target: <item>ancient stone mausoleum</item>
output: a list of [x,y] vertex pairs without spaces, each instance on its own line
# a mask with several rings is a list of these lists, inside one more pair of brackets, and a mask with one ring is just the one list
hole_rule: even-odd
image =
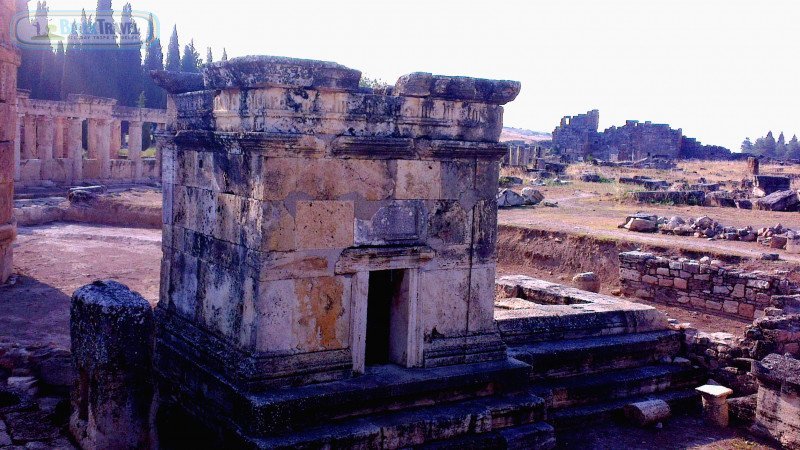
[[[155,79],[168,90],[177,110],[176,128],[162,138],[164,173],[164,253],[161,300],[157,309],[157,367],[162,404],[176,404],[210,426],[257,446],[299,445],[304,437],[291,433],[314,423],[432,401],[485,395],[525,383],[525,364],[508,359],[494,323],[495,255],[499,162],[508,150],[499,143],[504,105],[519,93],[520,83],[415,73],[400,78],[395,86],[380,92],[358,87],[361,73],[333,63],[270,57],[247,57],[206,66],[202,81],[185,74],[156,74]],[[459,434],[444,426],[380,444],[391,449]],[[515,414],[513,418],[499,419],[472,433],[533,421],[535,415]],[[375,431],[340,431],[340,436],[358,436],[367,442]],[[525,409],[525,401],[505,411]]]
[[13,218],[14,172],[14,146],[17,115],[17,69],[20,63],[19,57],[10,40],[11,33],[9,28],[15,11],[15,6],[13,0],[0,0],[0,7],[0,183],[0,284],[4,284],[13,271],[12,252],[13,241],[16,237],[16,226]]

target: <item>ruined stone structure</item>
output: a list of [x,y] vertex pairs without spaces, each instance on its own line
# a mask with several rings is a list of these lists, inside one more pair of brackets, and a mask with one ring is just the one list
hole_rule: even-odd
[[702,145],[694,139],[683,136],[682,129],[673,129],[667,124],[654,124],[650,122],[627,121],[625,125],[620,127],[613,126],[599,133],[599,110],[594,110],[582,115],[564,117],[553,133],[553,148],[573,161],[584,160],[589,157],[611,161],[627,161],[658,157],[674,159],[727,159],[731,157],[731,152],[721,147]]
[[593,150],[598,145],[600,136],[598,132],[599,124],[599,110],[593,110],[584,114],[564,117],[553,133],[553,148],[558,151],[571,160],[575,161],[584,159],[588,155],[592,154]]
[[755,415],[754,430],[779,442],[783,448],[794,450],[800,449],[800,416],[797,411],[800,406],[800,361],[791,357],[772,353],[761,361],[753,363],[753,373],[758,381],[757,405]]
[[[142,158],[142,134],[145,123],[154,124],[162,130],[168,120],[166,111],[116,106],[116,100],[82,95],[70,95],[65,102],[30,99],[27,91],[18,91],[18,121],[14,148],[14,178],[20,185],[35,186],[50,183],[61,185],[78,184],[82,182],[94,182],[113,183],[152,181],[160,179],[160,168],[157,158]],[[127,123],[127,136],[122,135],[123,122]],[[122,148],[127,147],[127,155],[124,159],[120,154]]]
[[537,166],[537,160],[542,157],[542,150],[540,146],[522,143],[512,143],[509,143],[508,151],[502,161],[503,165],[508,166]]
[[0,284],[4,284],[13,271],[12,254],[12,244],[16,237],[16,226],[13,219],[14,172],[14,146],[17,115],[17,69],[20,63],[19,55],[10,41],[11,32],[9,28],[16,10],[13,0],[1,0],[0,5],[0,124],[0,191]]
[[[356,419],[369,412],[402,409],[433,399],[473,398],[521,388],[526,365],[509,359],[493,321],[497,203],[495,197],[505,145],[498,144],[504,104],[516,98],[520,83],[416,73],[402,77],[388,94],[358,88],[360,72],[332,63],[269,57],[247,57],[204,67],[204,85],[187,75],[158,74],[154,78],[169,90],[177,112],[176,130],[164,139],[164,253],[161,300],[158,306],[156,363],[162,406],[177,405],[229,440],[259,447],[338,445],[398,448],[465,435],[513,439],[496,433],[503,429],[541,420],[542,400],[527,394],[501,409],[502,396],[470,400],[484,405],[474,411],[493,417],[479,426],[459,427],[396,413],[379,426],[374,418]],[[463,424],[475,421],[469,401],[464,407],[439,411]],[[513,435],[549,438],[553,431],[544,425]]]
[[684,262],[640,252],[620,253],[620,277],[623,293],[628,296],[647,299],[662,303],[748,319],[764,316],[766,308],[779,306],[776,302],[781,295],[793,293],[796,289],[786,278],[760,273],[747,273],[695,262]]

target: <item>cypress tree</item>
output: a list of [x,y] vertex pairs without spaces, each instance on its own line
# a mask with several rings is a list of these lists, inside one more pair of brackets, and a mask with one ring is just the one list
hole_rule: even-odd
[[172,36],[171,36],[166,59],[166,70],[171,71],[176,71],[176,72],[181,70],[181,60],[179,43],[177,29],[176,25],[173,30]]
[[154,21],[151,13],[148,23],[148,28],[146,42],[146,54],[144,62],[144,83],[143,90],[146,100],[146,106],[152,108],[166,108],[166,96],[164,91],[155,84],[150,76],[150,71],[160,70],[164,70],[163,52],[160,39],[155,38]]
[[195,73],[199,72],[199,68],[202,64],[202,59],[200,59],[200,56],[194,45],[194,44],[192,39],[189,44],[185,46],[183,56],[181,60],[181,71],[186,72],[191,72]]
[[223,50],[222,61],[226,61],[228,60],[228,56],[225,47]]
[[213,62],[213,58],[212,49],[213,48],[209,47],[207,49],[207,55],[205,63],[208,64],[214,63]]
[[142,44],[141,35],[132,17],[132,8],[129,2],[123,8],[120,26],[120,50],[117,57],[118,64],[117,69],[117,90],[119,94],[119,102],[126,106],[135,106],[144,85],[144,76],[142,68],[141,48]]

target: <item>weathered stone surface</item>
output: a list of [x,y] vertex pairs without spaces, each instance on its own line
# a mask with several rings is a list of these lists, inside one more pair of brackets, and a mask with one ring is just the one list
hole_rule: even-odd
[[[265,442],[280,442],[273,433],[294,430],[308,437],[308,425],[327,404],[351,391],[356,402],[332,405],[340,418],[417,405],[423,394],[397,402],[350,378],[381,373],[381,364],[391,361],[393,370],[412,368],[423,378],[437,367],[479,363],[490,364],[471,372],[481,378],[508,358],[493,321],[493,288],[496,256],[498,163],[507,148],[497,142],[502,125],[502,103],[512,100],[518,90],[518,83],[435,76],[405,76],[394,91],[357,88],[360,73],[332,63],[255,56],[205,66],[203,87],[169,96],[175,122],[162,136],[165,228],[161,299],[157,308],[156,371],[164,401],[201,418],[217,432]],[[425,441],[407,441],[411,429],[385,428],[389,441],[415,446]],[[465,433],[445,426],[445,439]],[[436,387],[430,396],[454,382],[452,376]],[[478,433],[486,433],[496,427],[488,422]],[[295,400],[282,397],[288,385]],[[347,439],[355,433],[340,425]],[[501,417],[497,423],[518,422]],[[368,391],[375,401],[362,397]]]
[[276,87],[291,88],[304,88],[334,91],[356,91],[361,77],[360,72],[332,62],[299,59],[293,58],[270,56],[247,56],[208,65],[204,67],[203,74],[206,89],[251,88]]
[[143,297],[115,281],[98,281],[76,291],[72,298],[70,322],[73,355],[79,378],[72,396],[72,415],[70,419],[70,430],[77,441],[85,448],[150,448],[149,416],[152,398],[152,360],[153,314],[150,305]]
[[800,203],[800,199],[795,191],[789,190],[783,190],[781,191],[777,191],[757,200],[755,204],[756,209],[770,211],[796,211]]
[[776,192],[790,190],[791,186],[791,180],[787,177],[777,176],[758,175],[754,177],[754,184],[753,193],[755,197],[765,197]]
[[798,405],[800,405],[800,361],[790,357],[773,354],[753,364],[753,373],[758,381],[757,405],[753,430],[779,441],[785,448],[793,449],[800,448],[800,418],[797,414]]

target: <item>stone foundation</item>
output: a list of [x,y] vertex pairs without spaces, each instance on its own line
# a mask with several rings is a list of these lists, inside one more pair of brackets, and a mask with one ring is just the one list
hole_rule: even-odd
[[766,308],[773,306],[772,296],[792,293],[797,288],[783,278],[761,273],[747,273],[692,261],[675,260],[655,256],[649,253],[630,252],[620,254],[620,278],[623,292],[626,296],[642,298],[670,305],[747,319],[764,316]]

